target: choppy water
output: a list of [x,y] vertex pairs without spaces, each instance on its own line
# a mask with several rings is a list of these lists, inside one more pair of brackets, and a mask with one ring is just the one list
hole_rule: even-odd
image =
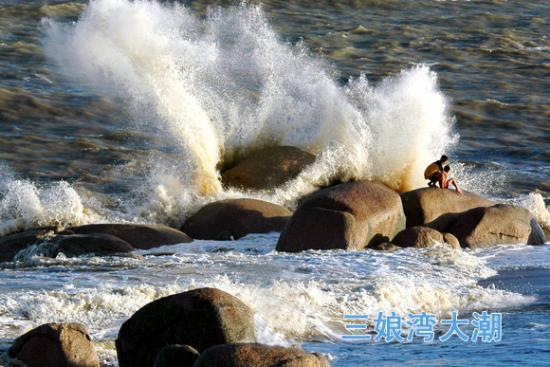
[[[113,342],[123,321],[140,307],[156,298],[200,286],[213,286],[230,292],[249,304],[255,314],[258,335],[260,342],[280,344],[302,343],[306,349],[330,353],[333,366],[392,365],[405,363],[419,366],[432,365],[532,365],[545,359],[550,338],[549,314],[550,294],[548,287],[550,263],[550,246],[529,247],[525,246],[501,247],[475,252],[453,250],[447,247],[435,247],[431,249],[405,249],[390,254],[370,250],[358,252],[335,251],[282,254],[273,251],[278,234],[249,236],[234,242],[196,241],[192,244],[169,246],[142,252],[146,259],[102,258],[74,259],[46,259],[27,256],[16,266],[5,266],[0,274],[2,297],[0,304],[0,348],[6,348],[13,337],[30,326],[53,320],[78,321],[88,325],[103,360],[108,363],[115,360]],[[466,344],[453,340],[425,345],[420,342],[405,345],[350,343],[341,342],[340,336],[346,333],[342,317],[343,313],[367,314],[374,317],[378,311],[395,311],[402,315],[423,310],[436,314],[438,318],[446,317],[455,308],[468,318],[473,310],[503,311],[503,341],[497,344]],[[493,277],[499,273],[514,274],[511,278]]]
[[[331,181],[364,178],[376,179],[401,190],[419,187],[423,166],[444,152],[452,157],[455,176],[466,189],[526,206],[549,228],[550,144],[549,104],[550,5],[537,1],[421,1],[369,0],[348,2],[272,1],[238,5],[231,2],[152,2],[120,0],[99,0],[90,2],[34,1],[0,1],[0,234],[42,224],[76,224],[101,221],[152,221],[178,225],[198,206],[218,198],[252,196],[291,206],[302,196]],[[112,341],[122,320],[151,299],[195,286],[214,285],[241,297],[255,309],[260,340],[272,343],[302,343],[305,348],[330,353],[336,366],[389,365],[408,362],[418,365],[491,365],[528,365],[549,359],[549,247],[500,247],[477,252],[457,253],[438,248],[422,251],[279,254],[272,252],[277,236],[252,236],[234,243],[197,242],[168,249],[172,256],[144,253],[146,259],[46,259],[24,253],[20,264],[3,264],[0,273],[0,343],[3,349],[26,328],[43,322],[77,320],[89,326],[105,361],[115,361]],[[378,309],[405,313],[420,307],[442,315],[455,308],[465,312],[484,309],[505,311],[505,338],[497,346],[459,344],[355,345],[336,340],[343,330],[341,312],[375,313]],[[318,155],[316,163],[286,186],[271,191],[244,193],[220,187],[218,167],[263,145],[295,145]]]

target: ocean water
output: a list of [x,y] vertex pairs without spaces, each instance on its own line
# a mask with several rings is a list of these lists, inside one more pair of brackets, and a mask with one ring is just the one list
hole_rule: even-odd
[[[423,1],[369,0],[344,2],[268,1],[243,3],[222,1],[162,1],[97,0],[93,1],[0,1],[0,235],[42,225],[74,225],[99,222],[158,222],[178,226],[202,204],[223,198],[256,197],[294,208],[300,198],[331,182],[358,179],[378,179],[399,192],[423,186],[422,172],[425,165],[444,153],[451,157],[454,175],[464,188],[495,199],[528,207],[542,226],[550,230],[550,123],[550,62],[550,5],[537,1]],[[114,342],[120,324],[144,304],[160,297],[199,286],[215,286],[236,295],[253,308],[259,340],[269,344],[295,345],[329,354],[334,366],[392,365],[542,365],[550,359],[550,246],[502,246],[476,251],[455,251],[439,246],[429,249],[405,249],[390,253],[329,251],[286,254],[273,251],[279,234],[274,233],[228,242],[202,241],[151,250],[130,258],[43,258],[40,245],[18,255],[18,262],[0,264],[0,353],[8,348],[14,338],[33,326],[52,321],[78,321],[88,326],[105,365],[116,365]],[[503,312],[504,340],[495,344],[448,342],[397,344],[351,343],[339,339],[345,331],[342,313],[375,315],[377,311],[406,313],[424,310],[445,318],[455,309],[468,316],[474,311]],[[293,145],[317,155],[316,162],[288,184],[272,190],[247,192],[221,187],[219,168],[270,145]]]

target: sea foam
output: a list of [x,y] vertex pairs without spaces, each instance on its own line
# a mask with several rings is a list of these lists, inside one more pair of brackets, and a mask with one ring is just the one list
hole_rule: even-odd
[[[215,287],[234,295],[250,306],[254,314],[258,339],[262,343],[287,345],[315,339],[337,340],[345,333],[343,313],[367,315],[373,319],[378,311],[389,312],[394,311],[406,318],[409,312],[417,313],[423,311],[435,314],[439,318],[446,317],[455,309],[466,314],[474,310],[504,309],[534,303],[534,297],[491,287],[480,287],[477,281],[496,275],[486,260],[468,252],[441,245],[425,249],[404,249],[391,253],[368,250],[359,252],[333,251],[310,251],[299,255],[271,252],[277,234],[252,236],[232,242],[199,241],[191,246],[185,245],[166,246],[162,252],[174,255],[159,255],[156,250],[142,252],[146,259],[65,258],[43,259],[33,265],[34,275],[42,279],[42,289],[32,289],[32,279],[22,287],[5,291],[0,301],[0,330],[11,336],[15,336],[36,325],[51,321],[80,322],[88,326],[95,341],[103,346],[101,352],[106,360],[112,357],[112,348],[107,345],[115,339],[120,325],[143,305],[161,297],[199,287]],[[258,252],[248,251],[254,245]],[[16,325],[12,320],[25,320]],[[79,270],[67,273],[67,269]],[[215,248],[224,247],[224,252]]]

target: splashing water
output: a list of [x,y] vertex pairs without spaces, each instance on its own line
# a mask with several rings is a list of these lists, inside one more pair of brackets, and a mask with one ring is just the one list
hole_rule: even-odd
[[535,219],[540,225],[547,234],[550,234],[550,212],[549,208],[545,204],[544,199],[540,193],[530,193],[529,195],[521,199],[518,204],[528,209],[532,214]]
[[373,88],[363,76],[342,87],[335,82],[328,64],[311,56],[301,44],[289,45],[279,40],[259,7],[246,5],[210,11],[205,19],[199,19],[182,5],[164,5],[153,1],[97,0],[91,2],[76,23],[69,25],[45,21],[44,50],[61,72],[76,83],[88,86],[97,93],[123,99],[136,124],[153,124],[164,133],[166,142],[179,148],[180,154],[177,162],[158,162],[157,166],[172,167],[170,181],[179,180],[181,187],[193,196],[223,195],[218,168],[220,163],[240,153],[271,145],[292,145],[318,155],[317,161],[291,183],[271,194],[271,201],[288,204],[332,179],[346,180],[367,178],[380,180],[398,191],[420,187],[424,164],[456,144],[445,96],[438,89],[436,75],[426,66],[416,66],[384,81]]
[[63,226],[71,224],[76,225],[96,220],[97,221],[100,217],[90,209],[91,205],[85,206],[80,195],[67,183],[62,181],[47,187],[40,187],[32,182],[25,180],[10,180],[2,182],[4,194],[0,201],[0,236],[10,233],[22,228],[46,226],[50,225]]

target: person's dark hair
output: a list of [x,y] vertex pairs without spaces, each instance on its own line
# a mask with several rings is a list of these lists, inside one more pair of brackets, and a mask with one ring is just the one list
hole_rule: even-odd
[[448,157],[446,155],[442,155],[440,159],[441,162],[445,162],[448,161]]
[[447,172],[451,171],[450,170],[450,166],[448,165],[447,165],[444,167],[444,171]]

